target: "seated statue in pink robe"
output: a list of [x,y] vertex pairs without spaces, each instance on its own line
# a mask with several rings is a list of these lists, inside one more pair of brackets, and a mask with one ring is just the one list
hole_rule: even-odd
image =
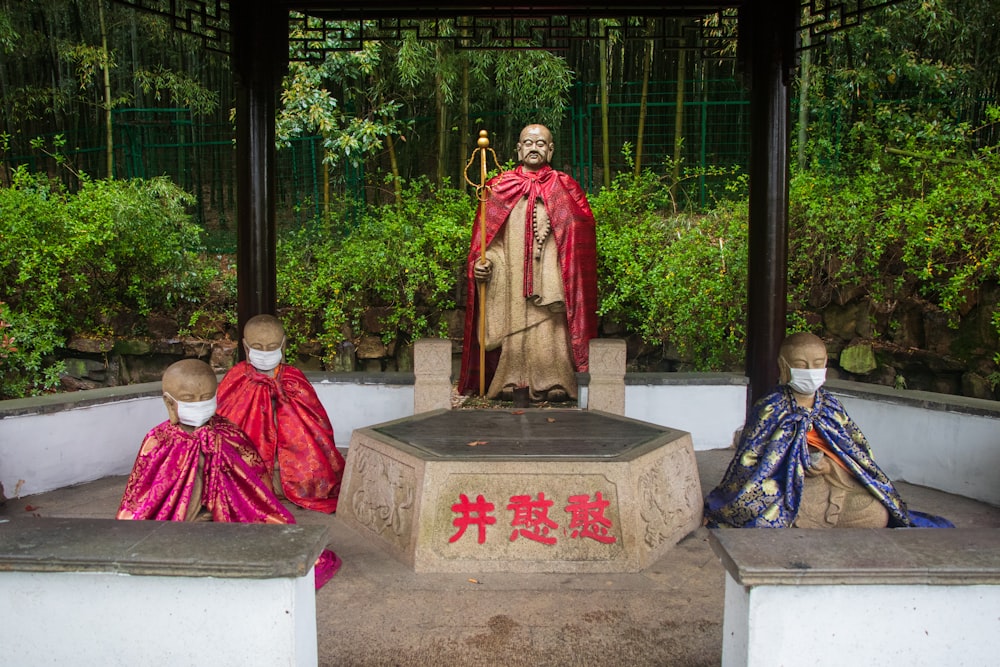
[[[128,480],[116,517],[120,519],[180,521],[209,520],[223,522],[295,524],[294,517],[275,495],[268,481],[266,467],[247,436],[234,424],[215,412],[217,380],[210,366],[202,361],[187,359],[171,365],[163,375],[164,400],[170,418],[147,432]],[[325,550],[316,563],[316,585],[317,589],[332,577],[340,565],[339,558],[331,550]]]

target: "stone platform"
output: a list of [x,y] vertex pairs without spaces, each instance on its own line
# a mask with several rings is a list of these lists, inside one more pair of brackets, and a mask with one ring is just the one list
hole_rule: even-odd
[[702,492],[691,439],[688,433],[600,412],[573,410],[529,409],[521,410],[439,410],[353,431],[336,517],[418,572],[638,572],[665,554],[678,541],[701,525]]

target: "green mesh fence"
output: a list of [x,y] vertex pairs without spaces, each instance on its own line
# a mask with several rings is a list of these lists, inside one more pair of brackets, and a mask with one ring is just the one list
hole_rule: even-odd
[[[167,175],[197,198],[192,213],[206,229],[209,248],[216,253],[235,250],[236,185],[234,129],[231,123],[207,123],[193,117],[188,109],[119,109],[113,114],[115,178],[144,178]],[[749,151],[749,105],[746,91],[734,80],[684,81],[683,100],[678,105],[678,85],[672,81],[655,81],[648,84],[642,146],[642,166],[663,175],[670,174],[675,155],[679,158],[681,175],[688,175],[678,193],[681,207],[709,207],[731,177],[705,175],[712,169],[746,169]],[[363,169],[342,163],[334,168],[324,164],[322,140],[318,136],[296,139],[276,152],[276,216],[279,233],[330,217],[351,226],[365,202],[374,204],[392,201],[392,186],[387,181],[390,161],[387,151],[366,161]],[[554,167],[570,172],[592,194],[602,186],[605,174],[600,86],[580,82],[573,87],[562,123],[552,127],[557,147]],[[4,171],[20,164],[58,176],[73,188],[73,178],[51,156],[58,153],[75,171],[105,177],[106,155],[101,128],[95,127],[63,135],[61,146],[52,136],[40,138],[45,150],[21,142],[4,155]],[[480,129],[488,129],[501,164],[514,160],[514,145],[523,119],[536,116],[531,108],[515,111],[478,110],[470,114],[469,137],[460,137],[455,117],[449,123],[446,174],[452,186],[463,186],[463,171]],[[611,176],[633,169],[622,147],[630,144],[633,160],[637,152],[642,84],[633,82],[614,85],[608,95],[608,169]],[[403,179],[437,174],[437,131],[433,117],[408,120],[406,141],[395,141],[397,166]],[[839,127],[837,119],[821,119],[827,127]]]
[[[167,175],[197,199],[192,213],[205,228],[209,249],[217,253],[235,250],[236,184],[234,130],[231,123],[207,123],[194,118],[188,109],[166,108],[118,109],[113,113],[115,178],[147,178]],[[389,168],[387,155],[373,157],[367,171],[345,163],[331,168],[323,163],[323,149],[320,137],[295,139],[277,152],[276,214],[279,231],[307,224],[328,214],[343,217],[348,224],[357,217],[359,204],[391,200],[391,188],[384,183]],[[682,161],[686,168],[745,164],[747,152],[747,107],[744,94],[734,82],[705,81],[696,85],[687,81],[682,116]],[[597,85],[577,84],[561,126],[552,128],[558,145],[556,167],[570,172],[591,192],[600,187],[603,173],[601,119]],[[531,108],[515,112],[481,111],[470,114],[470,137],[460,138],[452,122],[447,171],[451,185],[462,185],[462,169],[480,128],[489,127],[501,163],[512,160],[521,119],[535,117]],[[643,147],[643,165],[661,171],[664,159],[673,155],[675,123],[677,119],[676,83],[652,82],[649,87]],[[629,82],[611,95],[609,110],[611,171],[615,173],[629,169],[621,150],[625,143],[637,144],[640,84]],[[411,119],[407,142],[396,142],[402,178],[435,174],[436,131],[433,117]],[[97,177],[106,177],[106,159],[100,127],[74,135],[62,135],[66,143],[49,151],[62,155],[73,170]],[[59,174],[51,157],[34,150],[24,155],[7,157],[10,163]],[[689,194],[694,204],[703,205],[710,199],[713,182],[703,178]],[[54,138],[48,137],[45,144],[53,146]]]

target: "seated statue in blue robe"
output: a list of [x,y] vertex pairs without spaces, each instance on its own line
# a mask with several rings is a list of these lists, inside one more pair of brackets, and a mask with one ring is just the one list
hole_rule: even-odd
[[868,441],[838,400],[822,387],[826,377],[827,351],[822,339],[807,332],[788,335],[779,351],[779,370],[781,386],[755,403],[743,430],[735,454],[720,484],[705,499],[706,524],[710,527],[788,527],[811,528],[836,527],[870,528],[891,527],[953,527],[946,519],[908,510],[891,481],[875,462]]

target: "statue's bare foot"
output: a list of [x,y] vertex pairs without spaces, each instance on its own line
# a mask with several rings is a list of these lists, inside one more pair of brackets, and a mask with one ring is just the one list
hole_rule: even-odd
[[550,402],[565,402],[569,400],[568,394],[562,387],[555,387],[547,391],[546,400]]

